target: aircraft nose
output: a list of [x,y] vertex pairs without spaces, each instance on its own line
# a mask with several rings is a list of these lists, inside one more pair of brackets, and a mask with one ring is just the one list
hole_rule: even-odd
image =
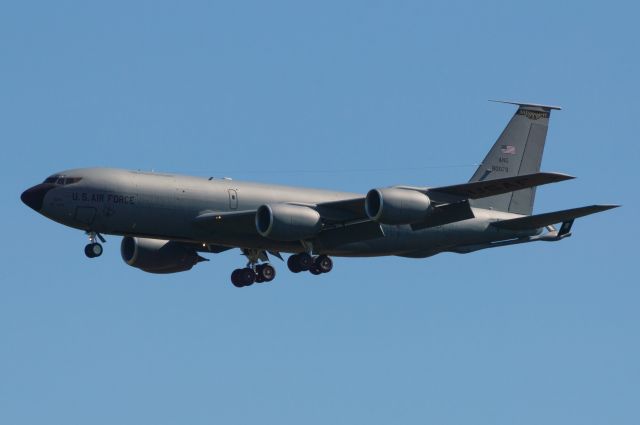
[[28,189],[22,193],[21,198],[22,202],[28,206],[36,211],[40,211],[42,209],[44,198],[47,192],[53,188],[49,185],[39,184]]

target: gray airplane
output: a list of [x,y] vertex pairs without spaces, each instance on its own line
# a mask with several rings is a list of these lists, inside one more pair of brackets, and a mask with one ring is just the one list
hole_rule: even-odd
[[196,264],[205,260],[200,253],[218,253],[239,247],[248,260],[246,267],[233,270],[231,281],[237,288],[273,280],[276,274],[268,255],[282,259],[281,252],[291,253],[286,264],[293,273],[308,271],[316,275],[332,271],[331,256],[352,257],[395,256],[423,258],[443,252],[468,253],[482,249],[538,241],[558,241],[569,236],[574,219],[617,207],[613,205],[595,205],[548,213],[532,215],[536,187],[574,178],[565,174],[540,172],[550,113],[559,107],[532,104],[514,103],[519,108],[468,183],[439,187],[401,186],[371,189],[366,195],[209,178],[105,168],[83,168],[56,173],[23,193],[21,198],[24,203],[49,219],[86,232],[90,240],[84,251],[89,259],[102,255],[103,234],[122,235],[121,256],[128,265],[153,273],[171,273],[189,270]]

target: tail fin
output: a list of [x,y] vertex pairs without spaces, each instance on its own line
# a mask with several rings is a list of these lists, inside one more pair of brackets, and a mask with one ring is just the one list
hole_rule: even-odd
[[[511,103],[519,106],[517,110],[469,182],[475,182],[535,173],[539,172],[543,153],[551,110],[561,108],[553,106],[498,101],[502,103]],[[489,209],[527,215],[532,214],[536,187],[532,187],[513,192],[471,201],[474,207]]]

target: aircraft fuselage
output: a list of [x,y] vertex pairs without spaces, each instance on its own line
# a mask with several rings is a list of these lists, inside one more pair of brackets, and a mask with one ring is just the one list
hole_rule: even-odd
[[[345,200],[363,195],[352,193],[273,185],[224,179],[209,179],[179,175],[104,168],[86,168],[65,171],[54,175],[70,181],[45,182],[26,191],[22,196],[25,202],[46,217],[70,227],[97,233],[163,239],[183,242],[286,252],[300,252],[302,247],[299,241],[283,242],[263,237],[254,229],[221,228],[212,229],[198,225],[193,219],[208,212],[222,213],[255,210],[263,204],[290,203],[314,205],[318,203]],[[490,222],[519,216],[514,214],[473,208],[475,218],[421,230],[413,230],[407,225],[382,225],[384,237],[323,248],[322,244],[314,246],[314,251],[336,256],[364,256],[405,255],[415,257],[425,257],[460,246],[486,243],[534,235],[540,231],[517,232],[501,230],[490,226]]]

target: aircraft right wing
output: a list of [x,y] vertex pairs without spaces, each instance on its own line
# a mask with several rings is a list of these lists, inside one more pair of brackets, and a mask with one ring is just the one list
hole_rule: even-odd
[[[427,195],[433,202],[433,212],[422,222],[411,224],[412,230],[418,230],[473,218],[474,216],[468,200],[493,196],[532,187],[573,179],[574,177],[566,174],[546,172],[535,173],[485,181],[480,181],[448,186],[429,188],[424,188],[401,186],[399,188],[419,191]],[[350,199],[321,203],[313,206],[321,215],[325,222],[340,224],[349,226],[363,222],[370,221],[365,211],[365,196]],[[376,224],[362,225],[358,229],[369,229],[368,236],[371,238],[379,236]],[[349,233],[357,234],[355,227]]]
[[[435,207],[438,217],[432,217],[429,225],[437,225],[472,218],[467,200],[488,197],[531,187],[573,179],[573,176],[560,173],[539,172],[530,174],[486,181],[481,181],[441,187],[429,188],[402,186],[396,186],[400,188],[420,191],[430,197],[435,203]],[[365,196],[326,202],[315,204],[299,204],[309,206],[318,211],[325,222],[348,225],[365,221],[370,221],[365,211]],[[233,214],[246,214],[246,212],[230,213]],[[240,217],[232,217],[236,220]],[[219,219],[224,220],[225,216]]]
[[[364,197],[311,205],[297,204],[317,210],[320,214],[325,225],[324,229],[317,235],[317,242],[326,247],[378,238],[385,235],[379,223],[369,220],[364,211]],[[193,223],[214,232],[253,235],[257,235],[255,219],[257,210],[245,210],[243,211],[221,212],[206,212],[196,217]]]
[[234,232],[241,232],[243,233],[248,230],[255,231],[255,220],[256,210],[246,210],[244,211],[220,212],[206,212],[196,217],[194,221],[196,225],[204,226],[213,230],[223,230]]
[[342,200],[325,202],[316,204],[314,207],[320,214],[324,220],[343,223],[364,220],[368,218],[365,212],[365,196],[358,197]]
[[[497,195],[522,189],[566,180],[575,178],[566,174],[542,172],[499,179],[432,188],[402,187],[398,188],[414,190],[424,193],[432,199],[433,211],[421,222],[411,224],[412,230],[417,230],[469,219],[474,217],[469,200]],[[356,242],[382,237],[384,233],[379,223],[371,220],[365,212],[365,196],[334,201],[322,202],[317,204],[295,203],[291,204],[312,208],[319,213],[323,222],[323,228],[317,237],[323,244]],[[257,210],[246,210],[227,212],[206,212],[195,218],[195,224],[215,232],[256,235],[255,217]],[[568,210],[544,215],[519,218],[494,223],[495,226],[507,229],[543,227],[549,219],[551,224],[562,221],[573,214],[573,218],[611,208],[613,206],[594,206],[583,209]]]
[[485,181],[480,181],[448,186],[429,188],[422,188],[399,186],[404,189],[416,190],[428,196],[432,202],[432,212],[423,221],[411,224],[412,230],[417,230],[447,224],[472,218],[474,217],[469,200],[483,198],[498,195],[523,189],[573,179],[573,176],[560,173],[542,172],[535,173]]

